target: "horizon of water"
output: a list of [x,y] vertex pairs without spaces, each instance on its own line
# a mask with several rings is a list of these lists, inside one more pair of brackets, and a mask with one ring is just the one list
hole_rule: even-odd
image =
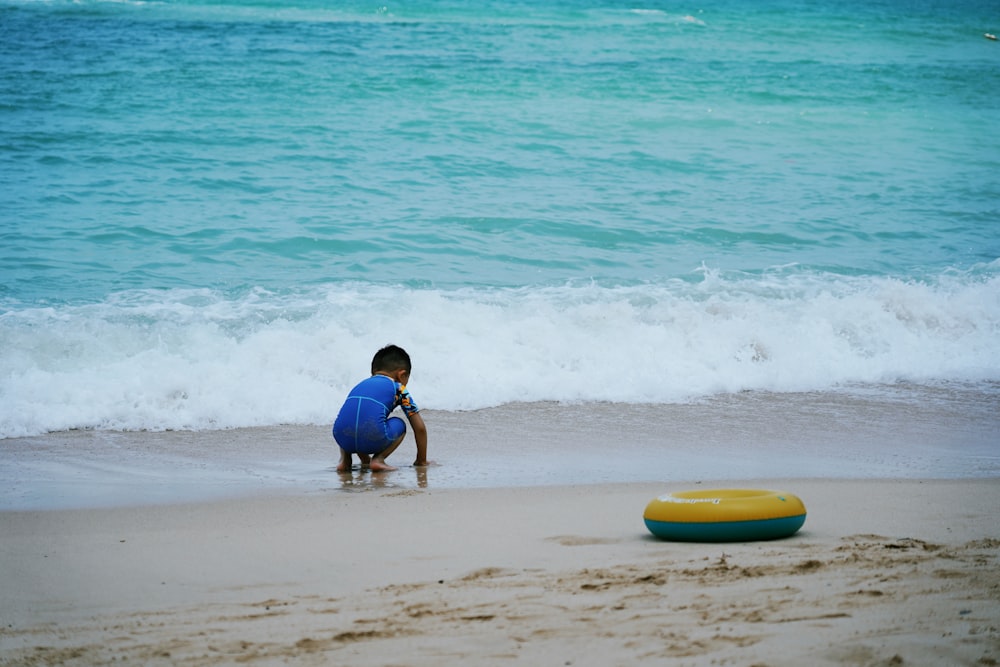
[[1000,225],[999,44],[982,36],[1000,30],[1000,19],[990,2],[920,3],[898,0],[817,5],[789,0],[684,4],[598,0],[542,3],[427,0],[399,5],[314,0],[149,2],[0,0],[0,439],[73,429],[194,430],[328,422],[379,346],[392,341],[406,347],[415,361],[410,388],[420,407],[453,412],[523,402],[670,404],[741,392],[875,391],[898,384],[971,387],[995,397],[1000,381]]

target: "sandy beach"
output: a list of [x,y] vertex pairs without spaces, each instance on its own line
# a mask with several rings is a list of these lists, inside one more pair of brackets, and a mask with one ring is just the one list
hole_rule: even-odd
[[[288,426],[208,432],[135,433],[82,431],[0,441],[0,665],[299,665],[418,666],[512,664],[597,666],[642,664],[768,666],[797,665],[995,665],[1000,659],[1000,486],[995,393],[903,389],[873,397],[831,393],[776,395],[749,393],[681,406],[521,404],[468,413],[427,411],[433,467],[411,468],[412,442],[394,456],[397,472],[335,474],[335,455],[327,426]],[[665,492],[710,488],[766,488],[792,493],[804,500],[809,516],[797,535],[777,541],[722,544],[670,543],[651,537],[641,518],[647,502]]]
[[0,600],[0,665],[224,665],[235,664],[374,665],[511,664],[582,665],[995,665],[1000,659],[1000,480],[866,480],[746,479],[745,485],[799,494],[809,511],[805,527],[793,537],[775,541],[728,544],[670,543],[652,538],[641,521],[645,503],[662,492],[733,484],[617,484],[494,489],[402,489],[369,485],[360,492],[335,491],[270,495],[188,504],[0,513]]

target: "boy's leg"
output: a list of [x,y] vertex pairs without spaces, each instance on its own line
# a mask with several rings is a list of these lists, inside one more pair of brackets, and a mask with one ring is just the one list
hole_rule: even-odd
[[[336,468],[336,471],[342,473],[351,472],[353,464],[353,459],[352,454],[340,447],[340,460]],[[364,463],[364,458],[362,458],[362,462]]]
[[388,437],[393,438],[389,445],[377,453],[373,455],[370,465],[371,471],[387,471],[396,470],[396,468],[387,464],[385,460],[400,445],[406,434],[406,426],[402,419],[398,417],[389,417],[386,422],[386,433]]
[[[353,464],[353,459],[352,454],[347,452],[342,448],[340,448],[340,460],[336,468],[337,472],[351,472]],[[368,467],[370,465],[371,455],[364,453],[358,452],[358,454],[362,468]]]
[[405,432],[391,443],[387,448],[372,456],[370,463],[370,469],[374,472],[398,470],[396,468],[385,463],[385,458],[392,454],[395,450],[402,442],[405,436]]

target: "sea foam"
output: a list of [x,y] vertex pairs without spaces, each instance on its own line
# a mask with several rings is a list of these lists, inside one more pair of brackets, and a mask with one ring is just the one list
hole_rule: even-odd
[[337,283],[282,294],[257,289],[234,295],[208,290],[135,291],[119,293],[97,303],[12,309],[0,315],[0,437],[17,437],[67,429],[196,430],[289,423],[316,424],[331,420],[349,388],[368,373],[371,355],[390,341],[406,347],[415,361],[410,389],[422,409],[470,410],[519,401],[669,403],[746,390],[785,392],[892,383],[995,382],[1000,378],[1000,277],[947,275],[931,283],[884,278],[787,274],[726,277],[707,269],[699,281],[610,287],[587,283],[543,288],[439,290]]

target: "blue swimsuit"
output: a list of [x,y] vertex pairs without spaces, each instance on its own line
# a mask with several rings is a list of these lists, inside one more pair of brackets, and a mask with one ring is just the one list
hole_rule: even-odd
[[405,422],[398,417],[389,417],[390,413],[399,405],[407,416],[420,411],[405,386],[384,375],[376,374],[362,381],[351,390],[333,425],[332,434],[338,445],[349,453],[378,454],[406,432]]

